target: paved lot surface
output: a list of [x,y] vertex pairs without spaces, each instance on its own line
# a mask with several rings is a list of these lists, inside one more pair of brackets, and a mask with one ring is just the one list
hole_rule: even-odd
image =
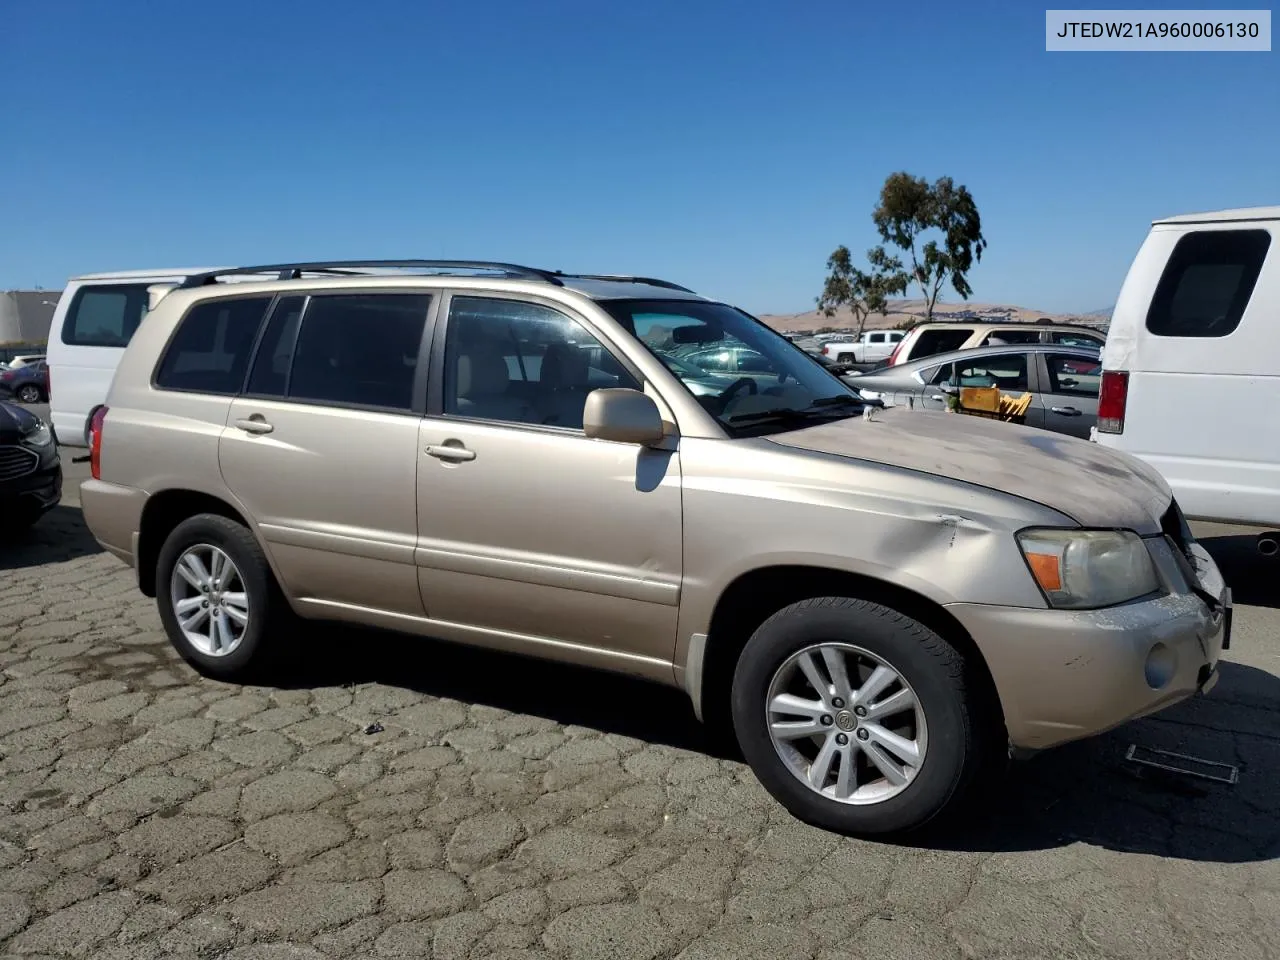
[[[848,840],[799,825],[778,809],[739,762],[710,755],[682,696],[627,680],[340,628],[313,630],[315,655],[287,688],[244,688],[201,680],[170,651],[152,603],[136,593],[129,570],[96,549],[80,521],[72,481],[64,505],[22,541],[0,547],[0,956],[270,960],[351,957],[851,960],[855,958],[1256,958],[1280,956],[1280,636],[1280,566],[1256,562],[1241,531],[1201,528],[1238,590],[1236,648],[1213,695],[1094,742],[1061,749],[1019,767],[991,796],[988,811],[909,847]],[[1125,769],[1120,754],[1134,740],[1240,764],[1235,787],[1137,778]]]

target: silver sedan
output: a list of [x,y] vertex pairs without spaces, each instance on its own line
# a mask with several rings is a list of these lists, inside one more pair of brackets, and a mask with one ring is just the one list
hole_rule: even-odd
[[880,399],[887,405],[913,405],[918,408],[944,410],[950,392],[961,386],[996,386],[1004,393],[1019,395],[1030,391],[1033,400],[1024,420],[1028,425],[1088,439],[1097,418],[1101,372],[1099,349],[1091,347],[1074,347],[1052,344],[1020,344],[976,348],[935,355],[843,379],[869,399]]

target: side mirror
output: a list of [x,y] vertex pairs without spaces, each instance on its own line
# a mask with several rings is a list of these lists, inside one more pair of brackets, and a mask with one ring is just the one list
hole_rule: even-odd
[[959,396],[959,387],[949,383],[945,383],[940,385],[939,386],[939,390],[943,393],[950,396]]
[[656,444],[663,440],[665,433],[661,414],[655,401],[643,392],[629,388],[600,388],[589,393],[586,399],[583,415],[584,432],[588,438],[644,445]]

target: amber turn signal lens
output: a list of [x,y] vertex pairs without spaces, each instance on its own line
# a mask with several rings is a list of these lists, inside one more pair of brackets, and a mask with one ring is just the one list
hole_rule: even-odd
[[1062,589],[1061,569],[1059,556],[1055,554],[1027,553],[1026,557],[1032,572],[1040,587],[1046,591],[1058,591]]

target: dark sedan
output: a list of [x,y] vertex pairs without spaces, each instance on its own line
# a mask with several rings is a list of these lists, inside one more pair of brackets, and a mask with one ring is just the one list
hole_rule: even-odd
[[63,479],[59,451],[50,426],[27,410],[12,404],[0,402],[0,536],[18,531],[31,525],[60,502]]
[[1024,422],[1028,425],[1088,439],[1097,419],[1101,373],[1099,349],[1039,343],[981,347],[941,354],[843,379],[869,399],[878,399],[889,405],[913,405],[921,409],[945,410],[950,388],[973,386],[998,387],[1002,392],[1016,396],[1029,392],[1033,397]]

